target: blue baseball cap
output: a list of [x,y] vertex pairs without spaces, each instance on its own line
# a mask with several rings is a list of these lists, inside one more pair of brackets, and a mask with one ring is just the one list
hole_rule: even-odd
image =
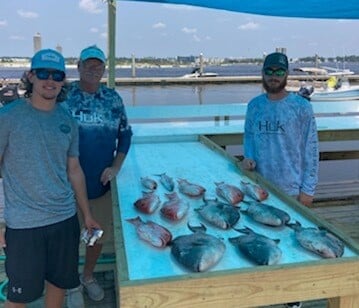
[[97,59],[104,63],[106,62],[106,57],[103,51],[95,45],[92,45],[82,50],[80,55],[80,59],[81,61],[85,61],[88,59],[92,58]]
[[278,52],[274,52],[266,56],[265,61],[264,59],[263,69],[269,68],[272,67],[279,67],[283,69],[288,70],[288,59],[286,55],[282,53]]
[[34,54],[31,63],[31,70],[35,69],[39,69],[41,68],[58,70],[64,72],[65,72],[65,62],[64,58],[58,51],[51,49],[43,49]]

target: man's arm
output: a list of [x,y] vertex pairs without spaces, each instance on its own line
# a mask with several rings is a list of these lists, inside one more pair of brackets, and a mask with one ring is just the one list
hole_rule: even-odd
[[92,217],[87,196],[87,192],[84,174],[80,165],[78,157],[69,157],[67,164],[67,170],[68,176],[73,188],[78,207],[79,207],[82,213],[86,228],[89,230],[96,228],[100,228],[100,226]]
[[318,180],[319,160],[319,146],[317,128],[315,119],[313,114],[307,124],[302,126],[307,127],[305,147],[303,150],[304,160],[304,168],[303,181],[301,189],[301,195],[303,194],[305,199],[305,195],[313,196],[314,195]]
[[124,153],[118,153],[115,157],[113,161],[112,166],[110,167],[105,168],[103,172],[102,171],[101,180],[102,184],[105,185],[115,177],[121,168],[121,167],[126,156],[126,154]]

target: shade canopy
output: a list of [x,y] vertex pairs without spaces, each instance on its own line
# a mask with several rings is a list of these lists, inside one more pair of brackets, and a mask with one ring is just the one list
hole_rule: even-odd
[[288,17],[315,18],[340,19],[359,19],[359,0],[181,0],[167,0],[163,1],[159,0],[118,0],[121,1],[152,2],[167,4],[178,4],[195,6],[239,12],[264,15]]

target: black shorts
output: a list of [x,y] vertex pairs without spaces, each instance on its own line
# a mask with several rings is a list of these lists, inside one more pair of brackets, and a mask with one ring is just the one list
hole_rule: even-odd
[[75,288],[80,284],[78,274],[79,248],[79,243],[80,229],[77,214],[67,220],[47,226],[28,229],[16,229],[6,228],[5,238],[7,245],[5,249],[6,258],[5,263],[5,268],[9,281],[7,299],[15,303],[28,303],[33,301],[42,296],[45,280],[59,288],[66,289]]

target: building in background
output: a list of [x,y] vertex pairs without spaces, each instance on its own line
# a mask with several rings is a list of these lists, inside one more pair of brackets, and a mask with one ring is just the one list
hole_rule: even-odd
[[34,54],[42,48],[41,36],[39,32],[38,32],[34,35],[33,40]]
[[287,48],[283,47],[277,47],[275,51],[278,52],[285,54],[287,53]]
[[56,48],[55,48],[58,52],[62,54],[63,49],[61,45],[57,44]]

